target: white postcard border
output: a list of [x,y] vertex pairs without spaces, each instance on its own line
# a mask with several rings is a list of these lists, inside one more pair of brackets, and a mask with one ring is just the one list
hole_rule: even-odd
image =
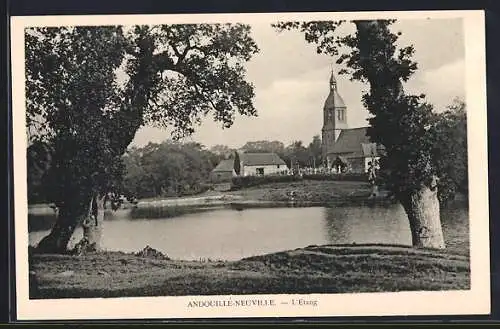
[[[190,14],[168,15],[90,15],[11,17],[12,101],[13,119],[15,246],[16,268],[16,304],[18,320],[95,319],[177,318],[250,317],[362,316],[490,314],[489,228],[488,195],[485,43],[484,11],[423,11],[415,12],[276,13],[258,14]],[[202,296],[71,299],[45,300],[29,300],[28,281],[28,252],[26,157],[24,51],[24,28],[30,26],[155,24],[160,23],[238,22],[250,24],[283,20],[343,20],[386,18],[409,19],[440,18],[451,18],[462,17],[464,21],[466,53],[466,100],[468,112],[470,219],[471,290],[465,291],[439,291],[383,293],[289,295]],[[195,300],[253,300],[273,300],[276,306],[268,306],[188,308],[188,302]],[[295,297],[318,300],[318,305],[298,308],[280,303]]]

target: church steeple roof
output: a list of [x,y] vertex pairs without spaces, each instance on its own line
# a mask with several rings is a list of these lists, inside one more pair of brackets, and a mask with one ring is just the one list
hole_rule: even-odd
[[334,74],[333,69],[332,68],[330,79],[330,90],[335,90],[337,88],[337,84]]
[[338,92],[337,83],[337,82],[334,75],[333,69],[332,68],[329,85],[330,83],[330,92],[325,102],[324,108],[345,108],[346,106],[342,98]]

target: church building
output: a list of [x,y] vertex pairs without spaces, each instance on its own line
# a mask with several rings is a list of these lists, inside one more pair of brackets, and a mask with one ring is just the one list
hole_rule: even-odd
[[348,110],[343,100],[338,91],[336,80],[332,71],[329,83],[330,85],[330,91],[324,105],[323,114],[322,143],[322,154],[324,165],[336,172],[349,172],[360,173],[367,172],[371,162],[378,159],[383,151],[383,147],[371,142],[367,134],[367,127],[349,128],[348,123]]

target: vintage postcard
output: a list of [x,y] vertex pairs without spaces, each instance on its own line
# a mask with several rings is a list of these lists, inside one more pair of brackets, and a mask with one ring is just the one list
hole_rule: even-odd
[[11,17],[11,33],[15,214],[16,311],[18,320],[146,319],[490,314],[490,290],[485,49],[484,13],[480,11],[419,11],[411,12],[383,12],[72,16]]

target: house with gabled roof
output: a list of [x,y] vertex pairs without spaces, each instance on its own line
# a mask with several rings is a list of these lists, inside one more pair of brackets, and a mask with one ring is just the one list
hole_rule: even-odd
[[252,176],[256,175],[259,176],[275,174],[284,174],[288,173],[288,168],[284,160],[279,157],[276,153],[243,153],[239,154],[241,165],[240,175],[245,176]]
[[230,182],[235,175],[236,177],[236,174],[234,168],[234,159],[224,159],[226,160],[221,160],[217,166],[212,170],[210,177],[212,182],[217,183],[226,182]]
[[367,134],[368,127],[349,128],[347,122],[347,108],[337,89],[337,83],[332,71],[330,79],[330,92],[325,102],[323,110],[324,115],[322,133],[322,154],[324,161],[324,165],[328,168],[333,168],[334,171],[348,170],[352,172],[360,173],[367,172],[372,161],[379,159],[384,150],[383,146],[372,142]]

